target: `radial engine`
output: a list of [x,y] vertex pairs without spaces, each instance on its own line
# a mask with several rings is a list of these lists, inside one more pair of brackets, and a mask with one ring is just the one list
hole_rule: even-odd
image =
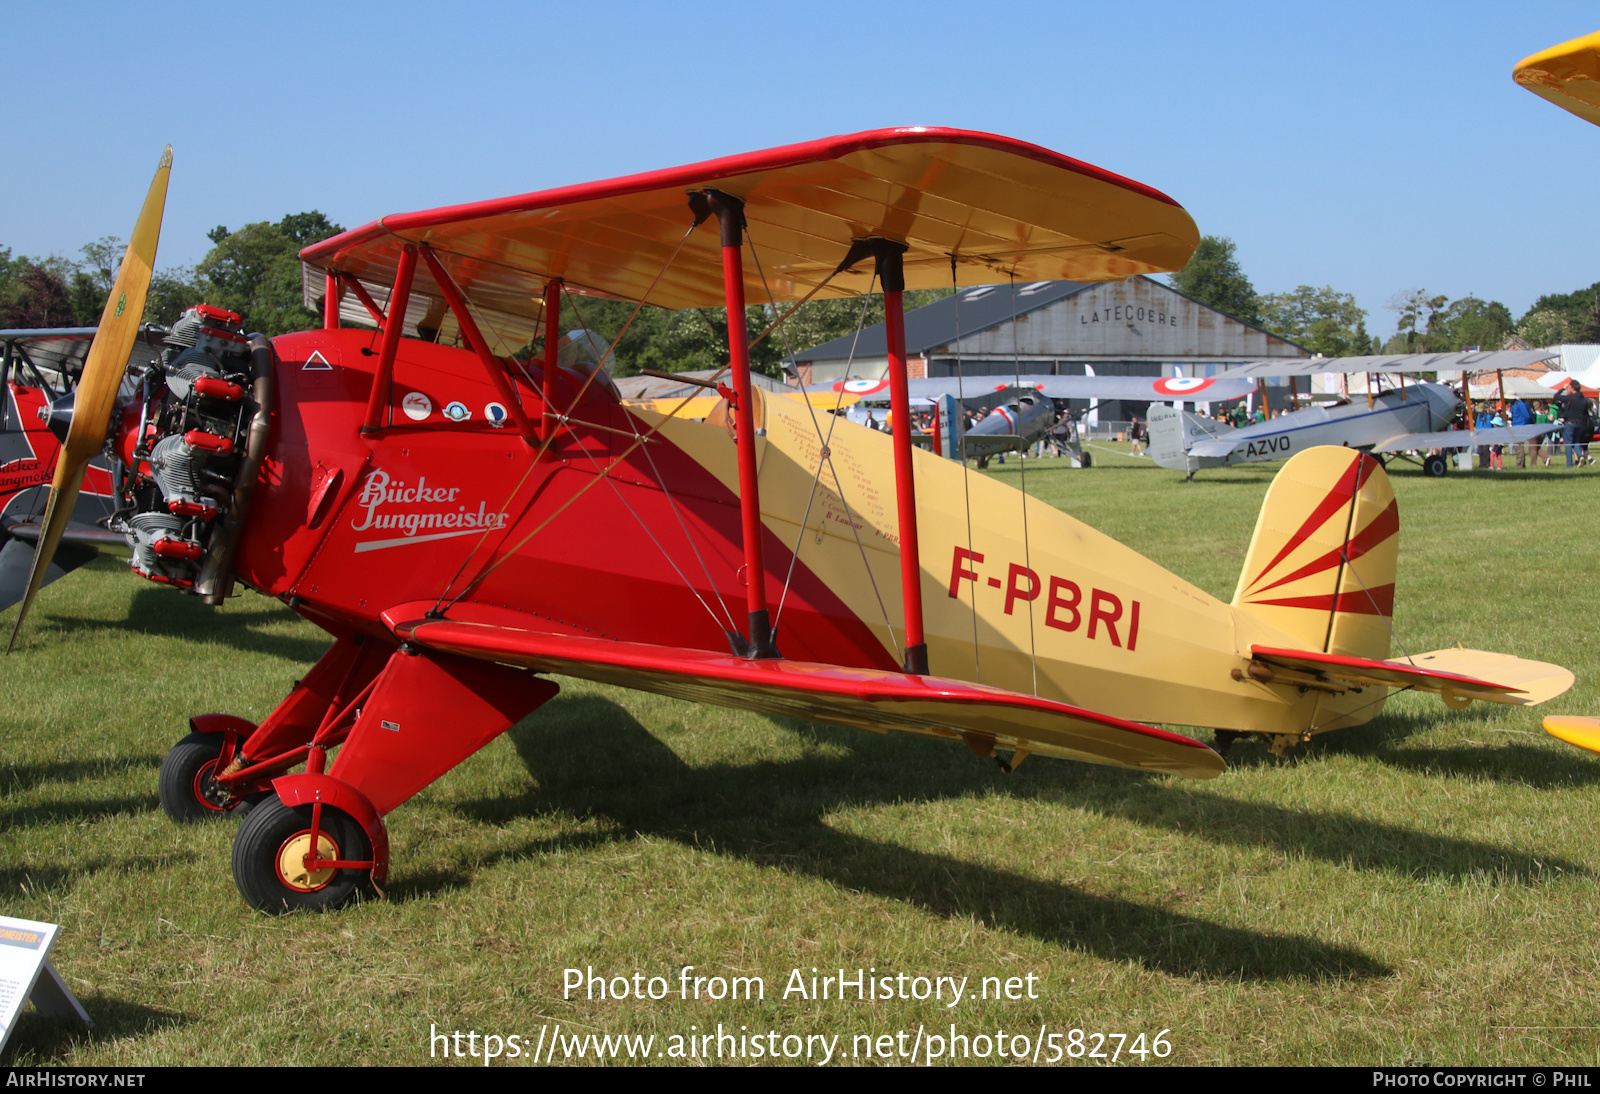
[[218,602],[232,591],[231,561],[266,445],[272,398],[271,349],[264,335],[245,335],[240,315],[204,304],[186,310],[167,336],[161,360],[142,374],[140,396],[125,407],[115,446],[125,471],[119,489],[119,509],[111,527],[123,533],[132,551],[131,568],[145,578]]

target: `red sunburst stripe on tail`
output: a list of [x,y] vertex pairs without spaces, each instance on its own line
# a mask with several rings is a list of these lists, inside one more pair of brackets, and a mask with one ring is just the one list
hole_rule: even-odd
[[1373,520],[1344,546],[1331,550],[1316,560],[1260,589],[1262,593],[1290,582],[1338,566],[1342,552],[1345,559],[1352,562],[1389,539],[1399,531],[1398,501],[1391,501],[1388,507]]
[[1354,614],[1379,615],[1392,618],[1395,586],[1391,583],[1366,589],[1342,593],[1337,595],[1329,594],[1256,601],[1251,603],[1267,606],[1302,608],[1325,612],[1330,611]]
[[1321,500],[1298,530],[1289,539],[1275,557],[1260,571],[1252,582],[1251,587],[1262,580],[1295,549],[1304,542],[1321,526],[1353,498],[1367,476],[1363,473],[1370,458],[1360,453],[1326,496]]

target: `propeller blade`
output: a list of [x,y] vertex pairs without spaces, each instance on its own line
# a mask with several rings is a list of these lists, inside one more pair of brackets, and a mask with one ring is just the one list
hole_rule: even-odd
[[165,148],[109,296],[76,391],[75,408],[68,435],[58,455],[49,499],[22,602],[6,650],[12,650],[36,593],[43,583],[63,532],[73,512],[87,464],[104,447],[117,394],[143,314],[157,248],[172,159],[171,145]]

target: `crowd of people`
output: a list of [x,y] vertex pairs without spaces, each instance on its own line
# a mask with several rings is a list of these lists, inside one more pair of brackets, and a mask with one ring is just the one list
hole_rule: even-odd
[[[1594,403],[1583,394],[1579,381],[1571,380],[1550,400],[1515,400],[1508,405],[1502,401],[1481,401],[1474,404],[1472,423],[1477,430],[1504,426],[1559,425],[1559,430],[1529,441],[1510,446],[1519,469],[1527,467],[1529,460],[1548,467],[1554,459],[1564,457],[1567,468],[1595,465],[1596,460],[1589,454],[1589,445],[1593,442],[1597,424]],[[1505,445],[1481,445],[1478,450],[1480,467],[1496,470],[1505,470]],[[1463,430],[1467,425],[1464,412],[1452,426]]]

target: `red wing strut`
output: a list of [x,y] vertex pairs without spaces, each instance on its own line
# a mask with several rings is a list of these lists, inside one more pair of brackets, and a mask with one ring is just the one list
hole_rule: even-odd
[[1060,703],[957,680],[777,659],[751,660],[698,650],[540,632],[496,625],[448,620],[414,619],[390,624],[398,638],[429,649],[776,716],[826,722],[882,732],[892,730],[964,741],[976,751],[985,746],[1202,778],[1219,775],[1226,767],[1218,753],[1191,738]]

